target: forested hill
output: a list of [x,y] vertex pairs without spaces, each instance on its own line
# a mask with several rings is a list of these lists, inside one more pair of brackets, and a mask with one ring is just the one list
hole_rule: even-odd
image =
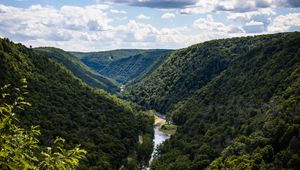
[[70,53],[57,48],[49,47],[45,47],[41,48],[35,48],[34,50],[42,55],[50,58],[56,61],[57,62],[62,64],[67,68],[76,76],[89,85],[95,88],[99,88],[109,92],[114,93],[119,91],[119,87],[118,83],[113,80],[103,76],[99,74],[92,70],[83,63],[75,56],[71,54]]
[[176,134],[160,148],[160,155],[154,161],[151,167],[155,170],[159,169],[164,170],[178,169],[182,170],[203,169],[300,169],[300,163],[300,79],[300,32],[258,36],[210,41],[192,46],[175,52],[153,73],[129,89],[128,97],[144,106],[157,109],[172,116],[174,123],[178,125]]
[[141,78],[158,67],[159,65],[166,57],[172,50],[162,50],[158,49],[150,50],[139,50],[131,49],[133,50],[127,49],[129,50],[118,50],[98,52],[83,53],[81,52],[70,52],[79,58],[88,66],[100,74],[113,79],[120,83],[125,84],[135,81]]
[[276,39],[282,39],[289,35],[293,36],[292,32],[291,34],[280,34],[260,36],[237,38],[218,40],[214,40],[194,45],[185,49],[177,50],[170,54],[166,61],[157,68],[153,74],[150,74],[140,81],[128,87],[125,97],[149,109],[155,109],[160,112],[165,114],[178,102],[193,94],[196,90],[206,86],[211,81],[218,76],[240,57],[246,55],[254,49],[258,48],[265,44],[275,40]]
[[[33,49],[29,49],[20,44],[15,44],[7,39],[0,39],[0,85],[11,84],[13,87],[22,78],[28,79],[28,87],[29,93],[25,98],[33,105],[28,109],[17,113],[21,121],[23,127],[34,125],[39,125],[42,133],[41,144],[45,146],[53,139],[57,136],[65,138],[69,147],[73,146],[77,144],[81,144],[82,148],[86,149],[88,153],[85,160],[80,163],[79,169],[117,169],[126,162],[129,154],[135,153],[138,141],[138,135],[147,133],[152,134],[152,124],[146,119],[130,104],[112,96],[101,90],[96,90],[91,88],[84,83],[63,66],[37,52]],[[142,157],[146,155],[138,155]]]

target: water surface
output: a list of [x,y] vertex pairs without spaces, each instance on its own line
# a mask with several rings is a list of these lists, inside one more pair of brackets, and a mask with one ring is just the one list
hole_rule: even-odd
[[[159,130],[159,126],[155,125],[157,126],[154,126],[154,138],[153,140],[154,144],[153,148],[154,146],[150,161],[149,162],[149,167],[151,163],[155,154],[157,151],[158,146],[164,142],[166,140],[170,138],[170,135],[168,135],[163,132]],[[149,170],[150,168],[148,167],[145,169]]]

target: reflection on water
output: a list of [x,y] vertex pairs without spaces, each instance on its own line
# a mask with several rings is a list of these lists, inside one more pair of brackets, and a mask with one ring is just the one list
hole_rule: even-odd
[[[170,136],[166,134],[159,130],[159,126],[154,126],[154,136],[153,143],[154,141],[154,146],[150,161],[149,162],[149,167],[153,159],[154,154],[155,155],[157,147],[166,140],[170,138]],[[151,168],[146,168],[147,170]]]

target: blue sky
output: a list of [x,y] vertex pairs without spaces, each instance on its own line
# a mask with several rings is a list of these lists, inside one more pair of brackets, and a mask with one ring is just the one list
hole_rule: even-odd
[[170,48],[172,49],[183,48],[193,44],[209,40],[214,39],[293,31],[300,31],[300,0],[194,0],[0,0],[0,37],[6,37],[14,41],[35,47],[42,46],[52,46],[72,51],[98,51],[125,48],[141,48],[145,49],[154,48]]

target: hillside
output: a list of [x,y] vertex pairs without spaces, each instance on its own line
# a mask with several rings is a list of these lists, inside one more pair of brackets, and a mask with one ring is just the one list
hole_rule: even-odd
[[84,53],[80,52],[70,52],[79,58],[88,66],[100,74],[115,80],[122,84],[127,84],[133,81],[135,81],[141,78],[150,71],[151,71],[159,65],[172,50],[136,50],[118,50],[99,52]]
[[192,46],[175,52],[153,73],[128,89],[127,97],[148,108],[154,108],[161,112],[172,116],[174,123],[178,125],[176,134],[160,148],[159,155],[152,164],[152,169],[170,170],[175,169],[185,170],[196,169],[299,169],[300,165],[300,123],[299,119],[300,95],[300,32],[278,34],[210,41]]
[[41,48],[35,48],[34,50],[37,52],[41,53],[41,55],[48,57],[56,61],[57,62],[62,64],[68,69],[76,76],[89,85],[95,88],[99,88],[109,92],[112,93],[118,92],[119,90],[118,84],[113,80],[105,77],[93,71],[79,60],[78,58],[67,52],[60,49],[49,47],[45,47]]
[[133,85],[128,87],[125,97],[147,108],[151,109],[153,108],[162,113],[166,113],[178,102],[191,95],[196,90],[204,86],[223,71],[238,57],[246,54],[253,49],[263,44],[272,40],[272,36],[264,36],[266,37],[239,38],[219,40],[215,40],[195,45],[192,46],[186,49],[177,50],[171,54],[164,63],[152,74]]
[[0,83],[1,87],[6,84],[18,87],[17,84],[22,77],[28,79],[28,89],[29,93],[25,99],[33,105],[28,109],[17,113],[21,121],[20,122],[23,127],[27,127],[33,125],[39,125],[42,133],[41,140],[41,145],[48,146],[48,143],[58,135],[66,139],[68,147],[72,147],[78,144],[88,152],[85,160],[80,163],[80,169],[117,169],[122,165],[126,163],[128,155],[134,153],[138,154],[138,157],[147,157],[144,152],[140,152],[135,148],[142,148],[138,144],[138,136],[143,134],[150,135],[153,133],[151,120],[147,118],[131,104],[110,95],[102,90],[96,90],[91,88],[73,75],[68,69],[45,56],[33,49],[29,49],[20,44],[15,44],[7,39],[0,39]]

